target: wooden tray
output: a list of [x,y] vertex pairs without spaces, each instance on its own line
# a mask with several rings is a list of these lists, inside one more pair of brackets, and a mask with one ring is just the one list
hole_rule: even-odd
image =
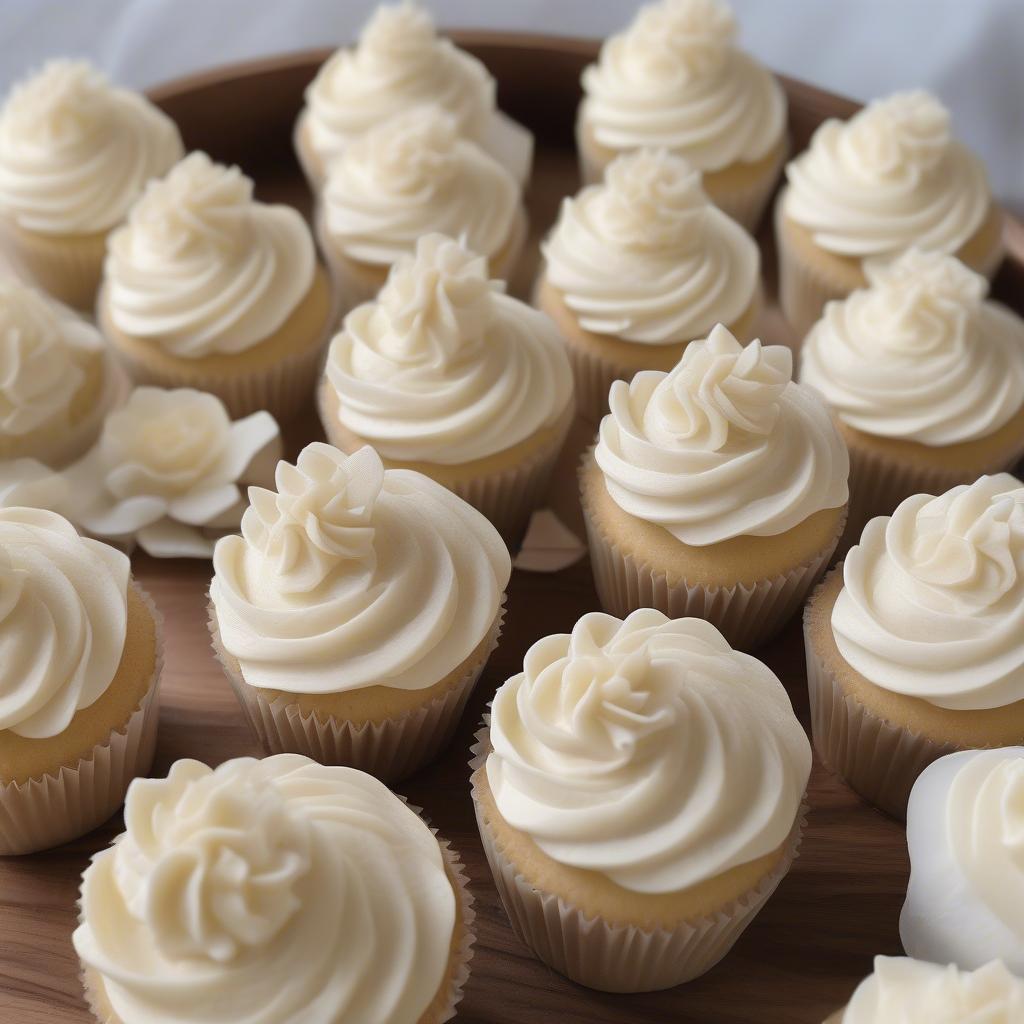
[[[903,828],[866,805],[816,762],[808,791],[812,812],[800,856],[789,875],[725,961],[704,977],[667,993],[613,997],[576,986],[550,971],[517,941],[494,891],[473,821],[466,764],[472,736],[497,685],[520,668],[526,647],[546,633],[569,630],[581,614],[599,607],[585,562],[553,576],[515,572],[510,588],[505,634],[478,687],[453,745],[440,762],[399,787],[457,847],[468,867],[477,910],[477,943],[471,978],[457,1019],[464,1024],[672,1022],[682,1024],[821,1024],[870,970],[873,955],[901,953],[897,926],[908,870]],[[87,1024],[91,1019],[81,998],[77,962],[68,938],[75,924],[78,881],[89,857],[122,828],[117,818],[98,832],[54,852],[0,862],[0,1024]],[[255,62],[201,74],[152,90],[153,98],[177,120],[189,148],[203,148],[220,160],[237,162],[257,180],[260,196],[308,206],[308,199],[289,140],[305,87],[326,55],[326,50]],[[166,616],[167,653],[155,774],[164,774],[174,759],[190,756],[214,764],[232,756],[259,753],[209,649],[204,598],[212,567],[205,561],[162,562],[137,555],[134,570]],[[537,167],[528,200],[536,236],[554,220],[560,198],[577,188],[572,132],[581,69],[596,55],[597,43],[540,36],[456,33],[458,42],[481,57],[500,81],[500,105],[538,135]],[[801,148],[824,116],[850,114],[856,104],[787,79],[794,147]],[[806,726],[808,714],[799,621],[760,655],[783,679]],[[1024,230],[1016,221],[1007,227],[1011,254],[997,284],[1001,297],[1020,307],[1024,296]],[[573,454],[568,454],[551,500],[567,522],[578,527]],[[322,435],[313,417],[287,429],[291,450]],[[770,312],[762,336],[785,342],[787,328]],[[521,293],[533,274],[536,248],[514,285]]]

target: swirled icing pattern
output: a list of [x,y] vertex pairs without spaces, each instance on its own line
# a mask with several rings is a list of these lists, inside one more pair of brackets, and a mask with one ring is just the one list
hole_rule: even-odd
[[26,508],[0,509],[0,729],[32,739],[54,737],[66,729],[76,712],[92,705],[106,692],[119,666],[126,638],[129,561],[124,554],[100,542],[80,537],[70,522],[51,512]]
[[853,428],[878,436],[902,438],[937,447],[971,441],[992,434],[1018,413],[1024,403],[1024,321],[1004,307],[984,300],[988,283],[951,256],[912,249],[888,265],[870,262],[865,269],[871,287],[853,292],[845,301],[830,303],[802,345],[800,381],[818,389],[840,419]]
[[127,224],[110,236],[105,271],[105,294],[112,325],[127,335],[150,340],[174,356],[188,359],[243,352],[270,336],[285,322],[311,287],[315,268],[315,253],[311,235],[298,210],[282,205],[266,205],[253,200],[253,183],[236,168],[215,164],[205,153],[195,152],[176,165],[164,179],[151,183],[131,211]]
[[413,251],[420,236],[435,231],[461,240],[472,250],[492,259],[511,238],[520,205],[520,190],[513,176],[483,149],[459,136],[455,120],[438,105],[425,105],[394,115],[356,140],[330,166],[323,198],[325,223],[331,243],[347,258],[373,265],[389,265]]
[[982,161],[950,136],[949,113],[937,99],[922,90],[895,94],[873,102],[846,122],[830,118],[816,130],[808,149],[787,166],[788,185],[783,206],[785,215],[811,232],[816,244],[825,250],[851,257],[894,255],[911,245],[953,254],[982,226],[992,198]]
[[923,699],[941,707],[958,710],[996,708],[1024,699],[1024,485],[1008,473],[982,477],[973,484],[954,487],[941,496],[915,495],[902,502],[891,517],[877,517],[866,526],[859,544],[850,550],[844,565],[844,586],[833,609],[832,626],[839,652],[853,668],[881,688]]
[[493,702],[486,774],[500,814],[510,825],[530,835],[543,852],[559,863],[600,872],[624,888],[641,893],[678,892],[777,850],[786,840],[798,814],[812,762],[809,744],[779,680],[759,660],[732,650],[714,626],[701,619],[670,619],[654,609],[641,609],[623,621],[602,613],[584,614],[570,634],[551,635],[535,643],[526,654],[523,671],[500,687]]
[[123,836],[93,859],[83,878],[81,898],[83,922],[73,934],[74,947],[87,968],[97,973],[117,1019],[140,1024],[197,1024],[223,1020],[227,1006],[234,1024],[417,1024],[446,977],[456,918],[455,894],[436,839],[418,816],[374,778],[350,768],[322,766],[300,755],[283,754],[262,759],[241,758],[212,769],[192,759],[175,762],[166,779],[139,779],[128,789]]
[[604,181],[564,200],[557,224],[543,246],[547,277],[585,330],[647,344],[663,344],[691,340],[708,331],[716,322],[733,323],[750,307],[758,287],[761,258],[756,243],[742,227],[712,205],[700,186],[700,176],[685,161],[662,150],[643,150],[617,158],[607,169]]
[[714,171],[739,162],[754,162],[766,156],[785,134],[786,98],[774,76],[734,45],[736,26],[731,10],[719,0],[663,0],[642,7],[630,27],[604,42],[598,61],[584,71],[582,82],[585,96],[580,115],[583,126],[590,129],[598,143],[614,151],[660,145],[682,154],[700,171]]
[[501,293],[503,285],[488,280],[486,260],[445,236],[427,235],[418,242],[415,256],[404,257],[396,264],[376,301],[353,310],[331,346],[325,373],[339,400],[339,419],[344,426],[366,440],[385,458],[461,464],[499,452],[554,424],[564,414],[572,399],[572,374],[561,340],[550,318]]
[[183,144],[174,122],[140,95],[114,87],[97,71],[82,61],[54,60],[13,88],[0,112],[0,210],[27,231],[59,235],[92,234],[106,231],[122,220],[148,180],[166,172],[183,154]]
[[328,445],[316,442],[304,448],[296,464],[278,463],[277,492],[251,487],[251,505],[242,518],[242,535],[224,538],[216,545],[211,593],[223,645],[240,663],[245,680],[252,686],[304,693],[331,693],[379,684],[398,689],[425,689],[461,665],[486,636],[497,616],[511,569],[508,552],[496,531],[482,515],[446,489],[416,472],[383,469],[379,456],[369,446],[349,457]]
[[771,536],[785,532],[822,509],[837,508],[847,502],[848,453],[824,406],[814,392],[791,382],[792,354],[784,346],[764,346],[757,340],[744,347],[720,324],[705,341],[692,342],[672,372],[642,371],[629,382],[615,381],[609,395],[610,413],[602,419],[595,456],[611,498],[626,512],[666,529],[686,545],[705,546],[738,536]]

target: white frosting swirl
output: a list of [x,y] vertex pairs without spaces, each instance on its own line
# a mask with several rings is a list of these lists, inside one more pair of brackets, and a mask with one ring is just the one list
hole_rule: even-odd
[[1024,403],[1024,321],[1003,306],[983,301],[988,283],[951,256],[911,249],[889,265],[869,261],[865,269],[871,287],[853,292],[845,301],[829,303],[802,345],[800,381],[818,389],[843,423],[870,434],[911,440],[936,447],[966,442],[990,435],[1017,414]]
[[824,405],[813,391],[791,382],[792,352],[783,346],[763,346],[757,339],[744,348],[721,324],[703,341],[692,342],[672,372],[640,371],[630,382],[614,381],[609,396],[610,412],[601,422],[595,457],[611,497],[625,512],[662,527],[686,545],[705,546],[738,536],[771,536],[786,532],[820,510],[842,506],[847,502],[848,453]]
[[880,688],[920,698],[940,707],[957,710],[995,709],[1024,699],[1024,485],[1010,474],[998,474],[952,488],[941,496],[915,495],[902,502],[891,517],[877,517],[866,526],[859,544],[851,549],[844,564],[844,586],[833,609],[832,626],[839,652],[854,669]]
[[211,596],[223,645],[239,662],[246,681],[252,686],[311,694],[340,692],[374,685],[413,690],[431,687],[459,666],[485,638],[496,618],[511,569],[508,550],[485,517],[451,492],[416,472],[384,469],[377,453],[367,446],[349,458],[326,443],[312,443],[301,452],[295,466],[282,461],[277,468],[277,492],[251,487],[251,506],[242,518],[242,533],[217,542]]
[[654,609],[640,609],[623,621],[600,612],[583,615],[570,634],[555,634],[538,641],[527,651],[523,671],[500,687],[493,701],[486,775],[499,812],[510,825],[529,834],[543,852],[559,863],[600,872],[625,889],[648,894],[678,892],[777,850],[785,842],[796,821],[811,766],[811,749],[781,683],[763,663],[732,649],[713,625],[697,618],[671,620]]
[[944,966],[914,959],[878,956],[874,962],[874,973],[860,983],[841,1018],[842,1024],[1019,1024],[1024,1018],[1024,982],[1012,975],[1000,961],[994,961],[973,972],[960,972],[955,965]]
[[551,319],[501,292],[504,285],[488,280],[486,260],[442,235],[427,235],[418,242],[415,256],[403,257],[394,267],[376,301],[353,310],[331,346],[326,369],[327,379],[339,399],[338,419],[345,427],[366,440],[385,458],[456,465],[498,453],[555,424],[572,401],[572,374],[561,339]]
[[264,205],[253,200],[253,183],[237,168],[214,164],[206,154],[195,151],[174,167],[163,180],[151,183],[131,211],[127,224],[111,235],[105,267],[105,289],[109,316],[115,328],[131,337],[148,339],[176,357],[191,359],[245,351],[277,331],[310,289],[315,271],[315,253],[310,231],[298,211],[285,205]]
[[731,10],[720,0],[663,0],[642,7],[627,30],[605,41],[597,63],[588,66],[581,77],[585,97],[580,111],[581,122],[602,146],[614,150],[661,145],[681,154],[702,172],[715,171],[740,162],[752,163],[766,156],[782,139],[786,124],[786,94],[772,74],[734,45],[736,26]]
[[475,144],[459,137],[455,120],[437,105],[427,105],[396,114],[354,141],[330,167],[323,197],[325,224],[331,243],[345,256],[362,263],[387,266],[413,251],[419,236],[434,231],[459,239],[472,250],[492,259],[511,238],[520,206],[520,190],[512,174]]
[[1024,974],[1024,746],[999,749],[962,751],[939,759],[924,770],[912,789],[907,816],[907,835],[911,864],[911,876],[900,920],[900,933],[905,950],[913,957],[975,969],[994,959],[1001,959],[1016,975]]
[[112,87],[98,71],[82,61],[54,60],[11,90],[0,114],[0,210],[25,230],[54,235],[94,234],[107,231],[122,220],[148,180],[166,172],[183,155],[183,145],[175,123],[138,93]]
[[138,779],[130,786],[125,808],[125,834],[95,857],[84,873],[81,894],[83,921],[72,937],[82,963],[101,977],[104,993],[118,1019],[139,1024],[211,1024],[229,1017],[236,1024],[417,1024],[446,978],[456,919],[456,899],[437,840],[417,815],[375,778],[350,768],[322,766],[303,756],[284,754],[263,759],[239,758],[212,769],[192,759],[176,761],[166,779]]
[[808,149],[787,166],[789,185],[784,198],[784,214],[811,232],[818,247],[847,257],[894,255],[911,245],[954,253],[982,226],[992,199],[983,163],[961,144],[951,139],[948,112],[937,99],[924,91],[912,91],[874,101],[846,122],[829,118],[816,130]]
[[126,638],[129,561],[124,554],[100,542],[80,537],[70,522],[52,512],[26,508],[0,509],[0,729],[33,739],[57,736],[67,728],[76,712],[92,705],[106,692],[119,666]]
[[643,150],[617,158],[608,168],[604,181],[563,200],[559,219],[542,248],[548,281],[561,293],[583,329],[640,343],[659,344],[687,341],[705,334],[716,322],[733,323],[749,309],[759,285],[760,257],[756,243],[741,226],[713,206],[700,187],[699,174],[681,159],[661,150]]

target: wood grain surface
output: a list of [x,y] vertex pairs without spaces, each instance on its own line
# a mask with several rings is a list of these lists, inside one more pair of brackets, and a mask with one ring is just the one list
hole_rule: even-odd
[[[580,615],[598,607],[586,561],[559,574],[513,573],[504,637],[483,675],[454,743],[438,763],[399,787],[453,843],[467,865],[477,909],[477,943],[471,978],[457,1019],[467,1024],[641,1024],[821,1024],[870,969],[873,955],[901,953],[897,924],[909,870],[902,827],[860,801],[816,762],[808,791],[811,811],[803,846],[791,872],[728,957],[706,976],[668,993],[626,996],[596,993],[570,983],[539,963],[513,936],[494,890],[475,829],[466,768],[472,736],[497,685],[520,668],[526,647],[549,632],[569,631]],[[120,831],[119,818],[95,833],[50,853],[0,860],[0,1024],[88,1024],[69,936],[75,924],[78,879],[90,856]],[[217,158],[236,161],[257,178],[260,195],[306,205],[307,198],[290,151],[290,132],[303,92],[323,52],[265,61],[203,75],[154,91],[155,98],[178,120],[189,146],[206,148]],[[233,756],[258,753],[232,694],[211,654],[205,620],[205,595],[211,569],[207,561],[162,562],[136,555],[133,570],[166,616],[166,653],[156,773],[162,775],[176,758],[193,757],[214,764]],[[461,33],[458,38],[486,61],[499,79],[502,106],[536,130],[540,144],[538,169],[528,197],[535,237],[551,223],[561,196],[576,189],[571,129],[581,67],[596,53],[591,42]],[[784,681],[805,727],[808,719],[800,625],[794,620],[781,638],[759,654]],[[853,104],[799,83],[787,82],[795,143],[799,148],[821,118],[854,110]],[[575,492],[575,454],[590,439],[578,429],[563,459],[551,501],[570,525],[580,527]],[[1024,232],[1014,223],[1007,235],[1017,254],[1000,278],[1001,294],[1020,305]],[[292,451],[322,434],[309,417],[286,431]],[[789,340],[778,316],[768,313],[762,334],[770,340]],[[522,292],[533,270],[527,265],[513,288]]]

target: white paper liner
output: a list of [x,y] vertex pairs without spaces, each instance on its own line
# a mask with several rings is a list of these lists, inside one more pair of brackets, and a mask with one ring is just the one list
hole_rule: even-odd
[[133,580],[132,586],[142,599],[155,624],[156,656],[152,679],[139,705],[122,728],[111,733],[109,741],[95,745],[88,757],[79,759],[74,767],[61,766],[57,771],[20,783],[0,783],[0,855],[22,855],[49,849],[91,832],[114,815],[122,805],[129,784],[135,777],[147,774],[153,762],[159,714],[159,682],[163,666],[162,617],[148,594]]
[[[628,993],[655,991],[674,987],[706,973],[726,955],[786,875],[797,855],[806,821],[807,806],[802,804],[787,840],[785,852],[776,868],[743,896],[725,905],[716,914],[684,921],[672,929],[645,929],[630,925],[614,925],[586,915],[559,896],[536,889],[518,871],[499,846],[479,805],[474,781],[472,793],[479,832],[497,890],[516,936],[545,964],[579,984],[602,991]],[[487,724],[478,732],[470,767],[474,780],[490,749]]]

